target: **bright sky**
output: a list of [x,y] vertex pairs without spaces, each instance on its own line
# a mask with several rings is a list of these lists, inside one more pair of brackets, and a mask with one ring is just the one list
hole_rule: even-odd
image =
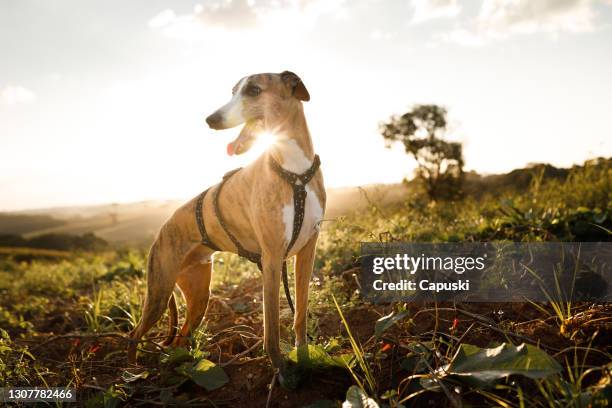
[[400,147],[386,150],[377,125],[394,113],[402,113],[415,103],[439,103],[449,108],[454,139],[463,141],[467,168],[486,173],[504,172],[536,161],[566,166],[597,156],[612,156],[611,118],[612,104],[612,0],[484,0],[469,2],[450,0],[377,1],[373,0],[295,0],[88,1],[3,0],[0,4],[0,210],[191,197],[219,180],[222,174],[253,159],[251,151],[246,157],[226,157],[225,147],[240,129],[215,132],[204,126],[203,118],[228,100],[233,84],[245,74],[291,70],[301,75],[313,98],[304,106],[316,149],[322,159],[327,187],[398,181],[412,173],[411,162]]

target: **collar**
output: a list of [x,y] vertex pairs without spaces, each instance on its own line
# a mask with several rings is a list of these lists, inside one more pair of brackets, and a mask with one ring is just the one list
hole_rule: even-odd
[[320,159],[318,155],[315,155],[313,162],[310,168],[304,172],[300,174],[289,171],[282,167],[274,158],[270,157],[270,162],[273,170],[282,178],[292,185],[302,185],[304,186],[313,178],[320,166]]

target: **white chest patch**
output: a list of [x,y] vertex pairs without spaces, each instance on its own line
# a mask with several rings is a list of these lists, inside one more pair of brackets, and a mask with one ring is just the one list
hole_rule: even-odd
[[[304,210],[304,220],[297,239],[287,256],[293,256],[301,249],[319,228],[323,215],[323,209],[316,193],[309,185],[305,185],[306,195]],[[285,169],[298,174],[305,173],[312,165],[312,161],[305,154],[296,141],[292,139],[282,140],[276,147],[282,156],[283,161],[282,166]],[[282,207],[282,217],[285,228],[285,239],[287,244],[292,240],[294,217],[295,212],[293,198],[291,197],[287,204]]]
[[277,148],[282,156],[283,158],[283,162],[282,167],[292,172],[300,174],[309,169],[313,162],[308,158],[295,140],[290,139],[288,140],[284,140],[280,143],[278,143]]
[[[305,209],[304,220],[298,237],[296,241],[288,255],[291,256],[297,253],[306,243],[319,228],[323,215],[323,210],[320,204],[319,198],[315,192],[307,185],[305,189],[307,193],[305,203]],[[285,227],[285,237],[287,244],[291,241],[293,230],[293,224],[295,211],[293,201],[291,197],[291,201],[283,207],[282,214]]]

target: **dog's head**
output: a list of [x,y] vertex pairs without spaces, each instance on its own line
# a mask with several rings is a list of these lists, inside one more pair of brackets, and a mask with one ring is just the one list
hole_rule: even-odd
[[311,98],[302,80],[295,74],[288,71],[276,74],[256,74],[242,78],[234,87],[231,100],[205,119],[210,128],[217,130],[231,128],[243,124],[245,125],[237,138],[228,145],[228,155],[245,153],[252,146],[257,134],[264,130],[266,125],[275,122],[286,114],[287,109]]

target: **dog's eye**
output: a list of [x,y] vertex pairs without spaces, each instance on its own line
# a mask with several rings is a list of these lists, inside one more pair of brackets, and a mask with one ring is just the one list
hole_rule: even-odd
[[258,96],[261,92],[261,88],[260,88],[257,86],[252,85],[252,86],[247,87],[246,92],[247,95],[254,97]]

